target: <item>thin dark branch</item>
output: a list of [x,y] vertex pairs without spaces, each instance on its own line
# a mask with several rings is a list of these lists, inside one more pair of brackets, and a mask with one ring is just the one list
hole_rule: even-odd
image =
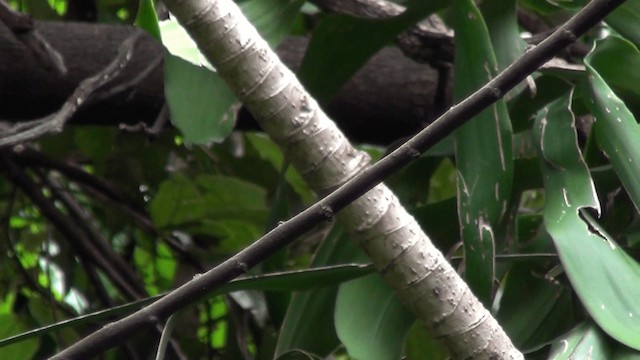
[[8,129],[0,129],[0,147],[10,146],[32,140],[51,132],[60,132],[66,122],[88,98],[92,93],[118,75],[126,65],[131,58],[134,46],[141,33],[136,33],[124,41],[120,47],[118,54],[111,63],[102,70],[93,76],[86,79],[81,82],[73,93],[62,106],[60,110],[43,118],[17,124]]
[[108,182],[91,174],[78,165],[71,163],[58,160],[50,157],[32,148],[27,147],[23,150],[13,155],[23,165],[30,166],[34,166],[47,169],[55,170],[63,174],[72,181],[86,188],[90,188],[95,192],[100,194],[101,198],[106,199],[113,203],[118,204],[118,206],[141,222],[141,226],[146,229],[152,225],[148,219],[144,220],[138,219],[139,214],[145,211],[137,202],[122,195]]
[[13,155],[23,166],[31,166],[58,171],[70,180],[84,189],[86,193],[103,201],[111,203],[129,215],[143,230],[156,237],[162,237],[167,244],[174,251],[183,259],[193,266],[198,272],[202,272],[203,268],[199,261],[188,252],[179,240],[172,236],[162,236],[151,220],[147,211],[134,200],[121,195],[109,182],[104,180],[89,173],[77,165],[55,159],[47,156],[38,151],[31,148],[27,148],[22,151]]
[[123,341],[133,333],[153,325],[204,296],[216,288],[244,273],[264,259],[309,230],[315,225],[332,218],[334,214],[345,207],[396,171],[420,156],[425,151],[503,96],[559,51],[574,41],[597,23],[625,0],[593,0],[557,31],[539,45],[531,49],[494,79],[460,103],[449,110],[429,126],[388,156],[384,158],[309,208],[273,230],[251,245],[213,269],[185,284],[149,306],[90,335],[52,358],[55,359],[83,359],[92,357]]
[[163,105],[155,119],[152,126],[148,126],[145,122],[140,122],[134,125],[129,125],[125,123],[120,124],[119,127],[122,131],[123,130],[130,132],[137,132],[141,131],[150,136],[151,137],[157,137],[167,126],[170,117],[168,105],[164,101]]
[[37,185],[11,157],[7,151],[0,150],[0,162],[7,171],[9,180],[24,192],[40,210],[43,216],[47,218],[56,228],[71,244],[81,257],[89,258],[93,259],[96,263],[109,277],[127,298],[134,299],[137,291],[130,283],[128,277],[124,277],[113,266],[92,243],[74,221],[69,217],[63,214],[43,195],[41,187]]
[[88,104],[103,101],[109,98],[133,89],[137,86],[153,72],[158,67],[162,64],[164,58],[161,55],[150,61],[148,65],[135,76],[129,80],[105,90],[94,93],[88,100]]
[[109,242],[100,232],[95,226],[95,221],[91,216],[64,187],[57,179],[39,172],[38,175],[43,183],[51,190],[55,198],[59,200],[68,212],[71,217],[76,220],[76,227],[84,232],[90,243],[105,259],[105,261],[113,265],[109,268],[119,273],[119,277],[129,280],[129,286],[136,291],[126,295],[133,299],[140,299],[148,296],[141,280],[135,274],[137,273],[123,260],[121,256],[114,251]]
[[17,187],[14,187],[7,201],[6,212],[0,219],[0,223],[4,224],[0,228],[4,228],[4,237],[7,241],[8,246],[6,249],[9,258],[14,257],[18,271],[22,274],[25,281],[29,284],[30,288],[41,294],[42,297],[51,303],[59,307],[62,312],[71,317],[76,316],[75,311],[65,304],[56,301],[51,292],[43,288],[37,281],[33,279],[29,273],[24,267],[15,248],[16,246],[16,240],[12,231],[9,223],[16,197]]

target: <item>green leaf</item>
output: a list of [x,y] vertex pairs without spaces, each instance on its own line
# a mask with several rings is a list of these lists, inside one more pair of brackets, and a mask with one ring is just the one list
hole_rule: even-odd
[[[37,351],[40,345],[40,339],[31,339],[24,343],[7,346],[0,349],[0,356],[4,359],[31,359]],[[23,322],[16,316],[12,314],[0,314],[0,338],[3,339],[20,332],[24,331],[26,327]]]
[[[245,136],[248,143],[258,154],[260,158],[265,160],[272,164],[275,169],[280,169],[284,160],[279,147],[263,133],[255,134],[245,133]],[[294,167],[288,166],[285,175],[287,181],[295,191],[302,199],[304,203],[311,203],[316,199],[315,195],[310,189],[308,185]]]
[[171,121],[183,133],[185,144],[201,144],[220,143],[230,134],[235,125],[236,113],[240,105],[226,84],[214,73],[203,67],[197,67],[178,57],[167,55],[164,62],[165,80],[165,93],[171,116]]
[[418,322],[414,322],[408,332],[405,347],[405,356],[406,360],[419,360],[423,359],[438,360],[444,360],[449,359],[449,355],[443,346],[431,337],[426,331],[426,330],[422,324]]
[[445,200],[418,207],[412,210],[411,213],[419,223],[422,229],[425,229],[434,244],[444,253],[456,245],[459,240],[460,228],[457,220],[456,203],[455,196]]
[[[275,356],[281,355],[290,350],[299,349],[323,356],[327,355],[339,345],[339,341],[335,331],[334,320],[333,316],[338,288],[334,286],[294,294],[290,303],[281,329]],[[335,226],[325,238],[314,256],[312,266],[323,266],[348,262],[359,261],[366,258],[340,226]]]
[[384,360],[401,358],[402,350],[407,331],[415,321],[415,317],[401,305],[394,292],[377,273],[364,278],[353,280],[341,285],[336,300],[335,323],[338,336],[346,348],[350,356],[356,359]]
[[161,34],[158,22],[158,18],[155,9],[154,0],[139,0],[139,6],[134,24],[148,32],[151,36],[160,41],[161,39]]
[[640,268],[637,262],[627,255],[583,209],[592,208],[599,212],[600,207],[594,186],[579,149],[575,129],[575,119],[570,109],[572,94],[568,94],[551,104],[538,114],[535,126],[546,193],[546,207],[544,213],[545,225],[555,244],[563,266],[572,285],[586,309],[599,326],[611,336],[626,345],[637,349],[640,348],[640,339],[636,334],[640,333],[640,305],[637,300],[640,296]]
[[517,9],[515,0],[486,0],[481,3],[482,14],[485,20],[497,61],[500,70],[504,70],[512,63],[524,53],[525,43],[520,35],[520,31],[517,18]]
[[535,114],[543,107],[550,102],[556,99],[563,94],[567,93],[572,87],[570,83],[556,76],[548,75],[544,75],[535,78],[536,90],[534,96],[526,91],[519,93],[516,97],[512,98],[509,104],[509,111],[513,125],[513,131],[517,133],[531,128]]
[[288,34],[304,1],[300,0],[250,0],[239,3],[240,8],[244,14],[256,28],[261,36],[267,41],[272,48],[277,46]]
[[180,175],[176,175],[170,179],[163,182],[151,203],[151,216],[157,226],[162,227],[167,227],[207,220],[214,221],[222,219],[243,219],[247,221],[261,223],[266,220],[267,210],[265,198],[267,194],[265,190],[251,183],[235,178],[216,175],[201,175],[192,180]]
[[142,233],[138,233],[136,244],[133,255],[133,262],[141,275],[146,289],[150,295],[155,295],[171,288],[177,268],[177,263],[166,243],[157,241],[157,239],[147,236]]
[[[164,65],[165,79],[165,93],[171,116],[172,123],[183,132],[185,144],[201,144],[220,143],[230,134],[235,124],[235,117],[240,104],[224,82],[216,74],[211,72],[212,68],[185,31],[173,20],[161,22],[161,27],[163,43],[173,56],[166,56]],[[242,10],[257,28],[261,35],[273,46],[280,42],[288,32],[303,1],[273,0],[250,0],[242,3]]]
[[[610,14],[605,19],[606,22],[619,33],[635,44],[635,46],[640,48],[640,1],[635,0],[631,0],[625,2],[618,7]],[[633,72],[627,72],[630,74]]]
[[583,323],[566,335],[561,338],[553,344],[549,357],[551,359],[557,360],[568,359],[612,359],[612,353],[604,335],[593,324],[587,323]]
[[236,178],[214,175],[201,175],[193,180],[187,179],[179,174],[161,184],[156,195],[151,203],[150,210],[152,218],[156,226],[168,230],[179,229],[187,231],[194,235],[200,234],[209,236],[221,241],[217,250],[229,252],[238,250],[254,240],[264,233],[268,215],[268,209],[266,205],[266,191],[262,188],[251,183]]
[[[458,170],[458,210],[465,253],[465,274],[468,284],[483,303],[488,306],[491,301],[495,267],[495,240],[501,238],[501,231],[497,226],[506,210],[511,190],[513,170],[511,125],[504,101],[500,100],[460,128],[456,133],[456,163]],[[459,101],[494,77],[498,70],[498,66],[484,21],[480,12],[471,0],[458,0],[455,4],[455,30],[456,56],[454,67],[456,78],[454,86],[454,98]]]
[[613,356],[612,359],[617,360],[640,360],[640,352],[618,344],[618,347],[617,347]]
[[[298,74],[304,85],[319,103],[326,104],[331,98],[354,73],[377,51],[383,46],[391,41],[395,35],[428,15],[445,7],[450,2],[442,0],[414,1],[407,11],[391,19],[379,20],[374,20],[338,15],[331,15],[322,20],[316,27]],[[335,60],[339,58],[339,65]]]
[[497,319],[503,327],[516,347],[523,350],[537,347],[553,339],[567,330],[572,326],[574,321],[571,309],[572,301],[571,296],[565,288],[548,280],[534,274],[541,272],[530,263],[516,263],[510,270],[504,284],[503,294]]
[[[638,168],[640,161],[640,127],[633,115],[622,100],[612,91],[606,82],[618,80],[619,84],[637,88],[640,81],[640,76],[634,76],[632,71],[624,70],[628,66],[632,68],[640,67],[640,53],[632,44],[618,37],[609,37],[604,40],[596,42],[596,47],[585,59],[589,75],[587,93],[589,97],[585,102],[595,118],[594,129],[598,143],[606,153],[637,209],[640,209],[640,172]],[[611,63],[612,59],[625,63],[624,67]],[[606,68],[615,67],[617,71]]]
[[164,20],[159,23],[159,28],[161,32],[162,43],[170,54],[180,58],[198,67],[204,66],[212,70],[213,68],[203,54],[199,50],[197,46],[183,27],[174,19],[167,19],[169,20]]

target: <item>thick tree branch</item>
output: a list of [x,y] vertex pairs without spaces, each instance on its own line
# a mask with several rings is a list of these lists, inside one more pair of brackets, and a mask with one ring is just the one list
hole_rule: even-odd
[[[69,72],[64,77],[45,71],[33,60],[28,52],[1,23],[0,28],[0,94],[4,104],[0,109],[0,120],[13,122],[42,117],[57,111],[81,81],[103,69],[116,55],[119,45],[139,29],[129,26],[101,25],[80,23],[36,22],[39,31],[65,58]],[[418,64],[408,59],[397,48],[385,48],[372,58],[336,96],[326,109],[353,141],[381,144],[387,144],[399,138],[414,134],[434,119],[434,102],[437,72],[427,65]],[[155,66],[164,56],[164,47],[144,33],[138,41],[132,58],[121,74],[98,91],[99,100],[86,104],[68,120],[73,124],[101,124],[109,126],[127,125],[131,127],[153,126],[164,104],[163,75],[162,66]],[[278,50],[278,54],[289,67],[296,69],[300,64],[308,43],[307,38],[293,37],[285,40]],[[247,111],[241,111],[238,125],[240,129],[259,128]]]

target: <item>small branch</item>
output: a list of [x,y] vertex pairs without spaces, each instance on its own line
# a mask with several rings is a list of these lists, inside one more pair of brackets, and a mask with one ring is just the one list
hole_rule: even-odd
[[19,272],[23,275],[24,280],[29,284],[31,289],[40,293],[43,298],[59,307],[61,311],[70,317],[76,316],[75,311],[65,304],[56,301],[51,292],[45,289],[35,280],[31,276],[28,271],[24,267],[15,248],[16,242],[9,223],[12,214],[16,196],[17,189],[15,186],[7,200],[6,212],[0,219],[1,224],[0,229],[4,229],[4,237],[7,241],[7,248],[2,250],[6,250],[10,258],[14,258]]
[[151,220],[147,211],[134,200],[121,195],[111,184],[106,181],[87,172],[79,166],[69,163],[63,162],[53,158],[46,156],[40,152],[31,148],[26,148],[25,150],[12,155],[23,165],[55,170],[63,174],[70,180],[82,187],[85,192],[101,200],[112,204],[128,214],[143,230],[153,235],[158,237],[162,236],[164,241],[182,258],[192,265],[196,271],[200,272],[204,271],[202,266],[182,245],[179,240],[171,236],[165,237],[160,233]]
[[82,81],[72,94],[57,112],[40,119],[30,121],[15,125],[8,129],[1,129],[0,138],[0,147],[10,146],[32,140],[51,132],[60,132],[68,119],[76,112],[79,107],[85,103],[90,95],[100,87],[107,83],[120,73],[131,58],[135,43],[140,36],[140,33],[136,33],[123,42],[119,49],[118,54],[111,63],[102,70],[93,76]]
[[90,258],[94,260],[99,267],[108,275],[118,289],[129,298],[134,298],[137,291],[130,283],[128,277],[122,277],[118,271],[113,268],[113,264],[103,257],[100,251],[93,246],[91,242],[72,219],[62,213],[42,194],[41,187],[35,183],[15,162],[6,151],[0,151],[0,162],[7,171],[9,180],[22,190],[40,210],[43,216],[47,218],[56,228],[71,244],[80,257]]
[[59,181],[50,176],[40,173],[39,176],[42,182],[46,184],[50,189],[55,197],[62,203],[73,219],[76,219],[76,227],[83,231],[87,237],[92,247],[106,260],[103,261],[112,264],[106,273],[117,272],[119,275],[111,274],[110,278],[115,278],[120,277],[124,279],[128,279],[129,285],[134,292],[126,294],[132,299],[139,299],[148,296],[141,281],[135,276],[135,272],[112,248],[107,240],[94,225],[95,221],[90,215],[63,186]]
[[119,129],[124,130],[130,132],[137,132],[141,131],[148,135],[152,137],[157,137],[168,125],[170,116],[168,106],[166,102],[164,102],[162,107],[158,113],[152,126],[149,127],[146,123],[140,122],[134,125],[122,124],[119,125]]
[[99,91],[92,95],[87,104],[92,104],[98,102],[103,101],[126,91],[130,91],[141,84],[141,82],[147,78],[163,61],[163,56],[158,56],[150,61],[148,65],[134,77],[129,80],[112,87],[107,90]]

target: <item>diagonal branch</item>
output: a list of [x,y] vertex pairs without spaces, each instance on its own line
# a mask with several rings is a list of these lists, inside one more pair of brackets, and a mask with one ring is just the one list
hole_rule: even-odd
[[14,160],[10,154],[5,150],[0,151],[0,163],[7,170],[9,180],[11,181],[27,195],[40,210],[44,217],[48,218],[55,226],[57,230],[65,236],[83,259],[92,259],[97,265],[101,269],[107,274],[114,284],[127,298],[132,299],[140,298],[144,297],[144,291],[137,290],[141,287],[134,285],[125,269],[118,269],[100,249],[98,249],[90,239],[77,225],[70,217],[64,214],[42,193],[42,189],[34,182]]
[[[539,67],[555,53],[575,40],[620,4],[623,0],[593,0],[557,31],[468,98],[448,111],[426,129],[385,158],[367,169],[318,202],[217,267],[187,283],[157,302],[94,333],[57,355],[53,359],[85,359],[121,342],[134,332],[152,325],[205,295],[213,289],[244,273],[268,255],[284,246],[316,224],[333,218],[334,214],[355,201],[363,210],[379,212],[380,202],[391,201],[389,207],[395,207],[395,211],[403,212],[390,192],[379,186],[360,200],[357,199],[378,184],[387,176],[410,162],[431,146],[497,100]],[[495,320],[471,293],[468,288],[423,234],[415,235],[420,229],[406,227],[397,229],[384,228],[384,223],[377,231],[398,231],[411,240],[418,236],[417,244],[389,243],[378,245],[386,249],[366,248],[385,278],[398,281],[394,285],[398,294],[433,334],[437,333],[455,358],[523,358],[522,354],[515,349]],[[176,3],[167,0],[167,5],[187,27],[191,27],[192,34],[206,50],[206,44],[216,48],[223,42],[207,41],[207,26],[219,26],[233,32],[225,23],[217,24],[207,17],[207,13],[228,5],[221,0],[216,3]],[[300,110],[304,113],[314,112],[312,99],[303,96],[305,105]],[[372,242],[387,239],[373,234],[361,244],[371,246]],[[231,86],[244,99],[243,86],[236,83]],[[255,55],[265,59],[270,54],[261,47]],[[231,76],[233,72],[231,68],[220,70],[220,75]],[[241,41],[229,41],[230,46],[248,44]],[[352,218],[358,216],[351,208],[345,210]],[[252,111],[265,104],[253,103]],[[400,255],[387,254],[383,252],[401,251]],[[463,333],[450,333],[453,327]],[[276,113],[288,106],[284,102]],[[220,69],[220,60],[212,62]],[[227,57],[232,63],[238,59]],[[455,307],[449,312],[450,302]],[[456,322],[466,322],[460,327]],[[410,279],[417,272],[419,277]],[[248,71],[243,66],[239,71]],[[206,53],[216,60],[215,55]],[[247,40],[245,33],[241,39]],[[307,153],[299,156],[312,156]],[[187,6],[182,10],[179,5]],[[242,30],[248,31],[245,25]]]

